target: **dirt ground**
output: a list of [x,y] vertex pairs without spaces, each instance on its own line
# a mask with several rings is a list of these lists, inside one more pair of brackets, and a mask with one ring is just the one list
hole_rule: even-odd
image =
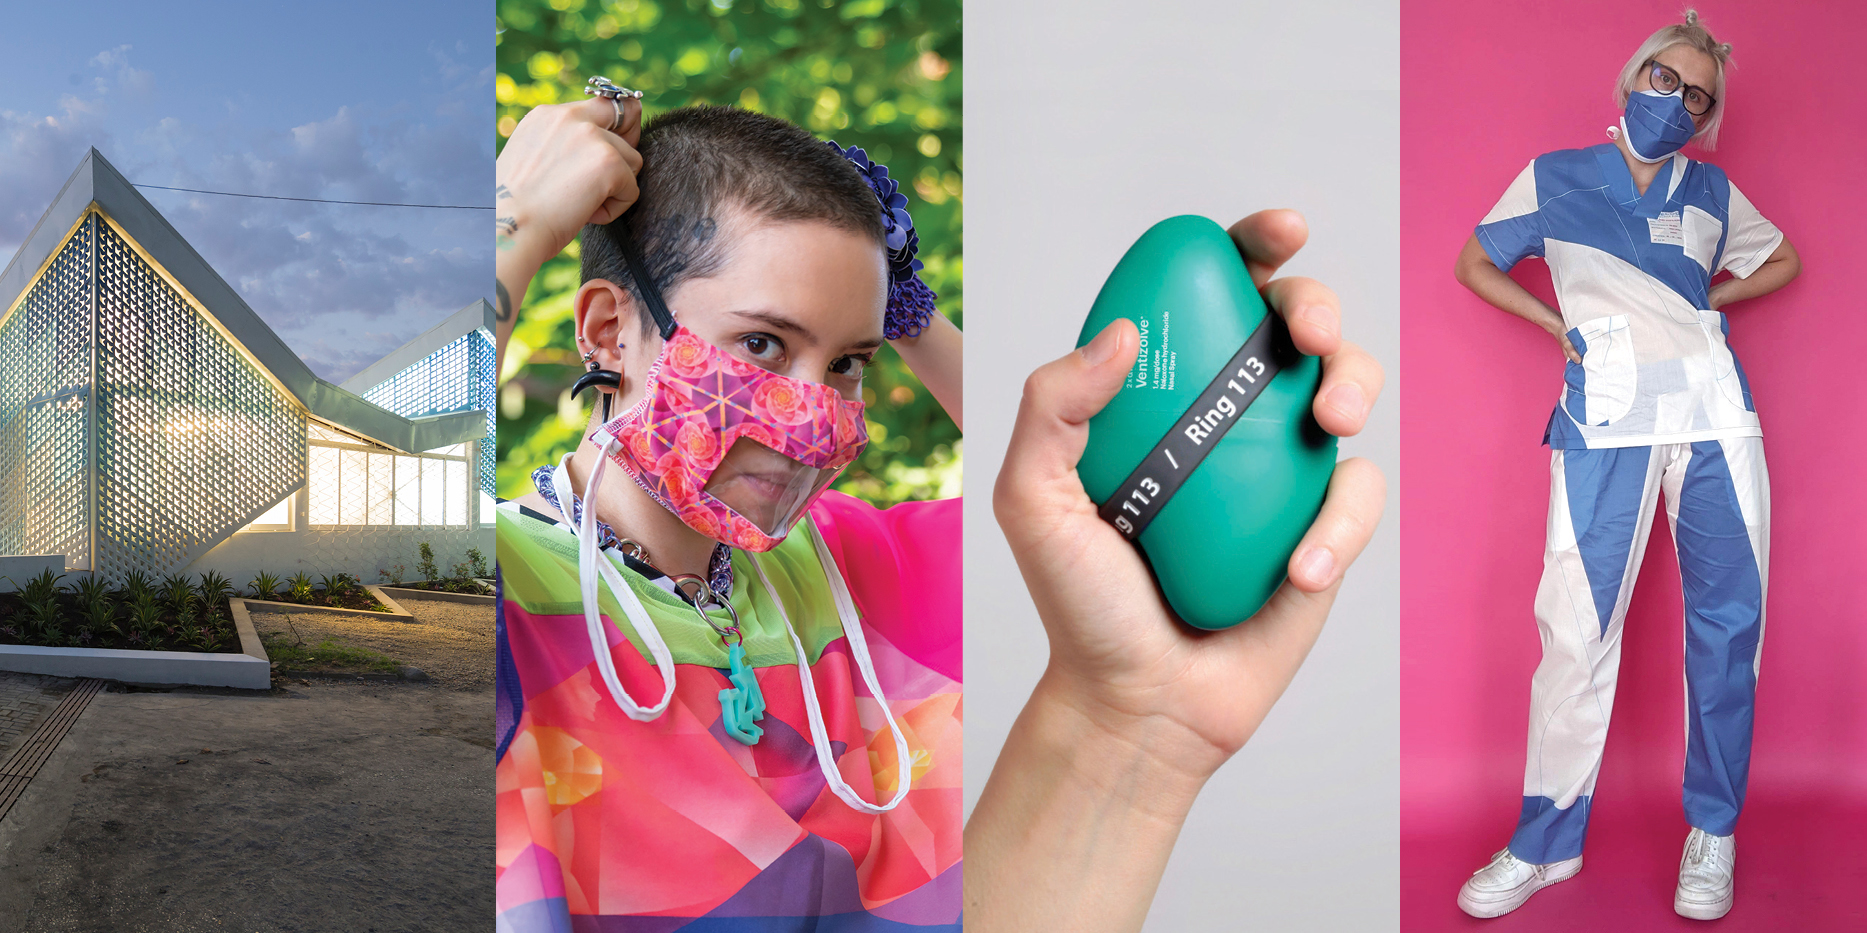
[[398,595],[394,599],[416,618],[412,622],[393,617],[374,618],[337,613],[266,613],[253,606],[250,615],[258,633],[296,633],[310,646],[329,638],[343,644],[370,649],[425,672],[435,683],[454,690],[490,690],[493,681],[494,617],[493,607]]
[[431,600],[410,600],[418,624],[293,613],[292,621],[308,640],[328,626],[332,636],[381,651],[431,674],[433,683],[279,680],[268,693],[202,688],[138,690],[115,685],[99,694],[0,826],[0,931],[7,933],[338,933],[403,933],[482,930],[491,926],[494,831],[492,632],[491,609]]

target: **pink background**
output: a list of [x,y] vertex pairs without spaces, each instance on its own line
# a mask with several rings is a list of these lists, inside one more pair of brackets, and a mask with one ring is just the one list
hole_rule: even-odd
[[[1596,144],[1619,115],[1609,95],[1622,65],[1649,33],[1680,17],[1678,0],[1615,0],[1536,5],[1404,0],[1402,10],[1402,722],[1403,929],[1691,929],[1670,907],[1685,824],[1678,797],[1683,754],[1682,601],[1666,522],[1657,521],[1626,625],[1619,690],[1581,876],[1546,890],[1506,919],[1479,922],[1457,912],[1457,886],[1509,840],[1519,807],[1530,677],[1541,651],[1531,605],[1541,566],[1548,488],[1548,451],[1538,443],[1562,382],[1561,355],[1550,336],[1480,301],[1453,280],[1453,260],[1475,225],[1534,155]],[[1770,587],[1749,796],[1738,829],[1738,902],[1719,930],[1867,928],[1867,617],[1867,383],[1867,307],[1861,288],[1867,250],[1867,103],[1867,51],[1860,44],[1867,4],[1698,4],[1712,33],[1735,46],[1722,144],[1716,153],[1686,152],[1716,163],[1793,242],[1804,259],[1803,276],[1779,293],[1731,307],[1732,344],[1745,366],[1765,428],[1773,501]],[[1546,266],[1526,260],[1516,277],[1553,304]]]

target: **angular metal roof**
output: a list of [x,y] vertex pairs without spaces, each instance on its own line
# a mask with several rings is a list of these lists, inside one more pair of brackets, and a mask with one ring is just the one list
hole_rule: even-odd
[[496,334],[495,310],[487,300],[481,299],[464,307],[436,326],[393,351],[343,382],[340,387],[355,394],[361,395],[468,333],[480,329]]

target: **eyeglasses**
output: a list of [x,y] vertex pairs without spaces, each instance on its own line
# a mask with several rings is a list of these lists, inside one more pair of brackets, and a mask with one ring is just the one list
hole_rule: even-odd
[[1650,67],[1649,80],[1653,89],[1663,94],[1671,94],[1679,91],[1683,87],[1682,100],[1689,114],[1696,116],[1701,116],[1709,112],[1716,103],[1715,97],[1696,85],[1684,85],[1681,76],[1670,67],[1650,59],[1645,64]]

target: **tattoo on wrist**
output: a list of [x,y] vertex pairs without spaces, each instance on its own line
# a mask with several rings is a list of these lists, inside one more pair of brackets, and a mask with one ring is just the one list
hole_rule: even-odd
[[501,250],[509,250],[513,245],[517,227],[516,218],[511,216],[496,217],[496,226],[497,230],[496,243],[497,248]]
[[496,321],[502,323],[512,320],[514,311],[509,293],[504,283],[496,280],[496,296],[497,300],[496,315]]
[[508,199],[512,197],[510,189],[503,184],[496,187],[496,200],[501,199]]

